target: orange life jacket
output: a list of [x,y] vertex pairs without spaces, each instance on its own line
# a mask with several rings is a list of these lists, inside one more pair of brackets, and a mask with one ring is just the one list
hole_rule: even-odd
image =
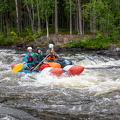
[[54,50],[49,50],[51,54],[47,57],[47,60],[53,60],[57,57],[55,57],[55,53]]

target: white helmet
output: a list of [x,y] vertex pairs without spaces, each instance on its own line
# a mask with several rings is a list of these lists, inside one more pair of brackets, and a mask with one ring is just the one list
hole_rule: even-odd
[[49,44],[49,48],[51,49],[55,46],[53,44]]
[[28,47],[27,50],[32,50],[32,47]]

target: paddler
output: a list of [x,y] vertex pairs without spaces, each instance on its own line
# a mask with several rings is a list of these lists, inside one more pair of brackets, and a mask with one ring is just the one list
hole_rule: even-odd
[[[36,53],[34,53],[34,62],[36,67],[44,58],[45,56],[46,58],[46,54],[43,53],[41,48],[39,47],[36,48]],[[37,71],[39,71],[39,65],[36,70]],[[40,65],[41,65],[41,64],[40,63]]]
[[47,58],[48,63],[49,62],[52,62],[58,57],[55,52],[54,49],[54,45],[53,44],[49,44],[49,48],[46,52],[46,54],[47,56],[50,52],[50,54]]
[[34,62],[34,57],[33,59],[34,53],[32,51],[32,47],[28,47],[27,50],[27,52],[24,58],[24,62],[27,64],[24,64],[23,69],[28,70],[32,70],[34,67],[35,63]]

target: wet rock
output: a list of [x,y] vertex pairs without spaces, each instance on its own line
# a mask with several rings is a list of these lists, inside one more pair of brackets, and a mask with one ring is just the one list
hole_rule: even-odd
[[6,107],[0,107],[0,114],[6,114],[4,115],[14,116],[14,118],[21,120],[39,120],[39,119],[34,117],[28,113],[24,111],[12,108]]
[[110,46],[108,46],[104,48],[100,51],[97,52],[98,54],[105,55],[116,58],[119,58],[120,56],[120,48],[114,45]]
[[49,39],[45,36],[41,36],[40,38],[35,39],[35,42],[41,42],[52,43],[56,45],[58,45],[70,42],[71,41],[78,38],[78,35],[74,35],[70,36],[71,35],[67,35],[57,34],[59,35],[50,34]]
[[55,46],[55,51],[57,52],[59,52],[63,49],[59,46]]

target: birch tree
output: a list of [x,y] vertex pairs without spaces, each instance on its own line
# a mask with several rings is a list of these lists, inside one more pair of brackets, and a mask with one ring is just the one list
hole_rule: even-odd
[[71,0],[69,0],[70,6],[70,35],[72,35],[72,4]]
[[81,0],[77,0],[78,8],[78,22],[79,26],[78,33],[81,37],[82,33],[83,35],[82,30],[82,17],[81,4]]
[[55,0],[55,34],[58,34],[58,6],[57,3],[58,5],[58,1],[56,0]]
[[54,1],[52,0],[45,0],[47,1],[43,0],[40,0],[40,6],[41,4],[40,10],[41,16],[44,20],[45,18],[46,24],[47,38],[49,38],[49,17],[53,14],[54,10]]
[[37,0],[37,8],[38,20],[38,30],[42,29],[41,28],[41,24],[40,17],[40,5],[39,1],[41,0]]
[[16,8],[16,18],[17,28],[17,32],[19,36],[20,34],[20,29],[19,16],[19,9],[18,4],[18,0],[15,0]]
[[[32,30],[33,34],[35,34],[34,21],[34,11],[33,2],[35,1],[31,0],[24,0],[24,3],[27,9],[28,13],[31,23]],[[31,8],[31,9],[30,10],[30,8]]]
[[73,27],[72,29],[73,25],[73,15],[75,15],[76,8],[76,4],[72,1],[74,0],[65,0],[66,8],[65,6],[65,11],[67,18],[69,22],[70,34],[71,36],[72,34],[72,33]]

